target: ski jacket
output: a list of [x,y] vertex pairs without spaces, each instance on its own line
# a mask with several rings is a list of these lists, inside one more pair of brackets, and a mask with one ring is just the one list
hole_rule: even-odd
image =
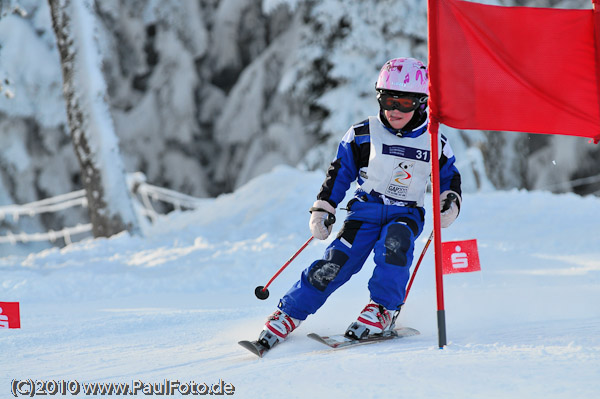
[[[344,199],[346,192],[354,181],[359,182],[354,197],[363,202],[375,202],[390,205],[414,207],[422,208],[431,170],[431,158],[430,137],[427,133],[428,118],[419,126],[409,131],[402,131],[401,135],[384,125],[379,117],[373,116],[349,128],[339,145],[336,156],[328,170],[326,178],[317,197],[318,199],[327,201],[335,208]],[[461,180],[459,171],[455,166],[455,156],[445,135],[440,135],[440,191],[452,190],[461,195]]]

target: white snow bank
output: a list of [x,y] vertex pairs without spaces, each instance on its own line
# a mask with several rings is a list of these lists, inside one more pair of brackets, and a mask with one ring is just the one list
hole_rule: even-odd
[[[327,242],[313,242],[270,287],[271,297],[264,302],[254,298],[254,286],[261,285],[309,238],[308,212],[325,174],[302,172],[285,166],[253,180],[232,194],[206,200],[198,211],[175,213],[158,221],[143,239],[125,234],[109,239],[92,240],[23,257],[0,258],[0,301],[20,301],[23,328],[0,332],[0,344],[4,358],[0,389],[7,396],[13,378],[72,379],[95,382],[159,382],[166,379],[214,383],[221,379],[236,386],[235,397],[387,398],[393,396],[417,398],[596,398],[600,388],[600,237],[597,214],[599,198],[520,191],[465,194],[461,214],[456,223],[442,233],[444,241],[477,238],[483,271],[444,277],[449,346],[438,350],[432,250],[426,255],[399,323],[420,329],[418,337],[333,352],[304,336],[309,332],[341,333],[368,300],[366,284],[373,266],[372,259],[286,342],[259,361],[235,343],[240,339],[255,338],[267,316],[304,267],[321,256]],[[429,219],[415,251],[420,252],[431,228]],[[334,231],[340,228],[345,211],[339,211]]]

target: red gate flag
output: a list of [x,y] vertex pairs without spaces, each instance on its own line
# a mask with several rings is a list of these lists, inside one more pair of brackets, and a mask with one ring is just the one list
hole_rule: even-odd
[[493,6],[458,0],[429,0],[429,61],[431,114],[438,122],[455,128],[569,135],[593,138],[596,143],[600,140],[600,88],[598,75],[600,68],[594,25],[600,23],[600,12],[585,10]]
[[472,240],[456,241],[442,243],[442,252],[443,256],[442,261],[442,268],[443,274],[480,271],[481,270],[477,247],[477,243],[475,239]]
[[20,321],[19,302],[0,302],[0,329],[7,328],[20,328]]

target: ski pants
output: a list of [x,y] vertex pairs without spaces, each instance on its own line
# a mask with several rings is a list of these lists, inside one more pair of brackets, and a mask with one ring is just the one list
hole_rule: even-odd
[[424,225],[424,209],[398,206],[351,200],[348,205],[348,215],[337,237],[327,248],[323,258],[314,262],[302,272],[300,280],[281,298],[278,307],[291,317],[304,320],[319,309],[333,292],[345,283],[362,268],[369,255],[373,250],[375,267],[368,284],[371,300],[391,310],[399,309],[403,305],[413,257],[414,242],[421,233]]

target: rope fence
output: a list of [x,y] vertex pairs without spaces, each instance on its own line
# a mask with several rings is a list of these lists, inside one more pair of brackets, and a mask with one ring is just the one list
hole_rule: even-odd
[[[135,200],[140,204],[139,211],[153,223],[161,213],[156,208],[154,204],[161,202],[168,204],[175,210],[194,209],[204,200],[168,189],[148,184],[144,174],[140,172],[127,175],[128,186]],[[22,217],[34,217],[41,214],[60,212],[75,207],[87,208],[88,204],[85,190],[78,190],[73,192],[56,196],[49,198],[20,205],[14,205],[0,206],[0,223],[10,217],[15,224]],[[28,233],[24,232],[14,233],[10,231],[0,236],[0,244],[11,244],[49,241],[53,243],[58,239],[63,239],[67,245],[72,243],[72,237],[77,235],[88,234],[92,231],[92,223],[85,223],[55,231]]]
[[[162,213],[158,211],[154,205],[161,202],[168,204],[175,210],[187,209],[192,210],[197,208],[205,200],[146,183],[146,176],[140,172],[127,175],[128,186],[135,200],[141,205],[138,210],[153,223]],[[21,217],[34,217],[41,214],[58,212],[75,207],[87,208],[88,205],[85,190],[78,190],[73,192],[21,205],[14,205],[0,206],[0,222],[11,216],[14,223],[18,222]],[[53,243],[58,239],[63,239],[67,245],[72,243],[72,236],[91,233],[92,227],[91,223],[69,226],[57,231],[52,230],[45,232],[28,233],[22,232],[18,233],[8,232],[4,235],[0,235],[0,244],[11,244],[49,241]],[[577,179],[571,182],[573,186],[600,182],[600,176],[593,176],[585,178]],[[555,186],[549,186],[544,189],[550,189]]]

